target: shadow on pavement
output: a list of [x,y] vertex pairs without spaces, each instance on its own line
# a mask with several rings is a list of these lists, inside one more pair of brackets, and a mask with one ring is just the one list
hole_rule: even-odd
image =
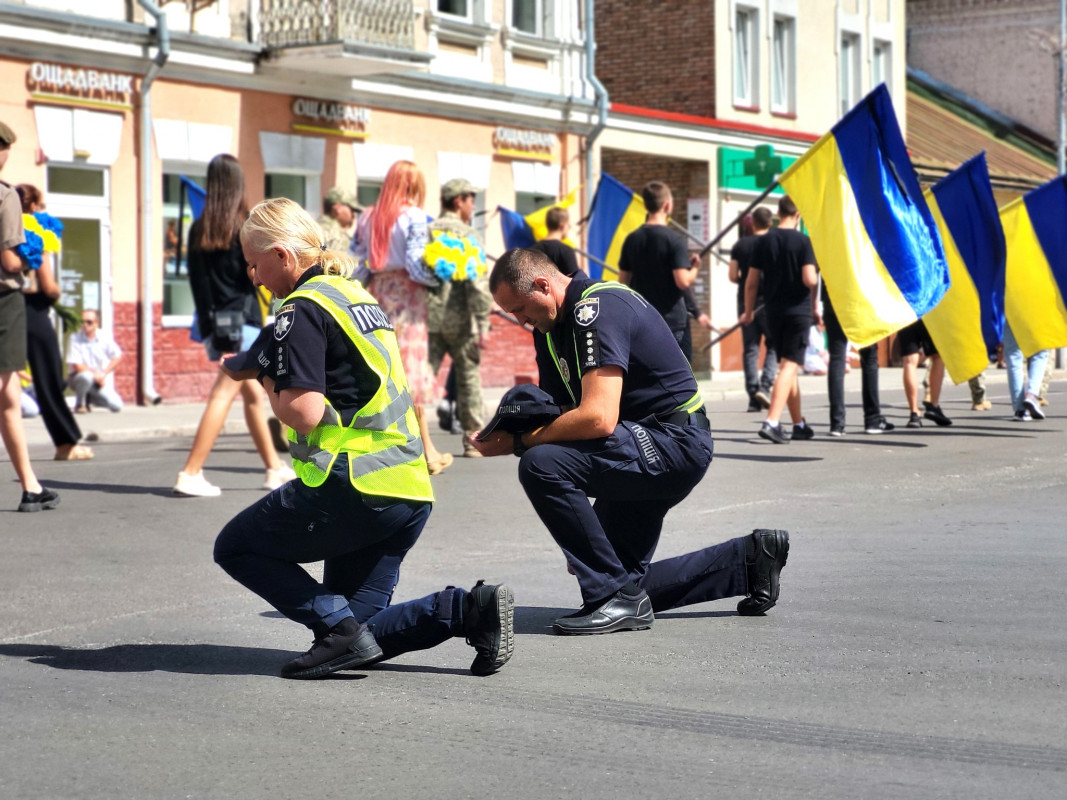
[[128,495],[132,494],[153,495],[163,497],[177,497],[169,487],[153,486],[143,486],[119,484],[110,484],[91,481],[84,481],[78,482],[57,480],[53,478],[49,478],[45,480],[47,487],[58,490],[87,491],[96,491],[108,494],[121,494]]
[[[724,459],[735,460],[750,461],[768,463],[788,463],[822,461],[823,457],[784,456],[786,455],[778,456],[734,453],[724,453],[717,450],[714,455],[714,460],[720,460]],[[727,440],[730,441],[744,441],[742,440]]]
[[86,649],[37,644],[0,644],[0,656],[23,658],[35,663],[59,669],[105,672],[150,672],[155,671],[207,675],[264,675],[276,677],[281,664],[295,656],[294,652],[273,649],[205,644],[127,644],[95,649]]
[[662,620],[675,619],[679,620],[694,619],[720,618],[727,617],[738,617],[739,615],[736,611],[732,610],[726,611],[724,610],[714,611],[689,612],[683,611],[667,611],[655,613],[656,620]]
[[561,617],[575,612],[576,608],[564,608],[516,606],[514,613],[514,625],[516,634],[525,635],[542,635],[553,636],[552,625],[555,620]]

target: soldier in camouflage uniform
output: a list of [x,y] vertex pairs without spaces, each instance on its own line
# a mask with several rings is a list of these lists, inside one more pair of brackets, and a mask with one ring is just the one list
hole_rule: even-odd
[[[446,281],[428,294],[429,361],[434,370],[438,371],[445,353],[451,354],[455,370],[458,419],[464,430],[464,456],[478,458],[481,454],[469,443],[469,436],[482,429],[484,423],[482,392],[479,368],[482,350],[487,341],[492,298],[488,288],[488,275],[482,274],[474,280]],[[469,223],[473,217],[476,190],[466,179],[453,179],[443,185],[441,191],[442,214],[430,225],[431,237],[434,231],[443,231],[461,238],[476,235]]]
[[328,249],[344,253],[348,253],[352,238],[351,232],[354,228],[357,201],[354,195],[338,185],[327,192],[323,200],[323,215],[318,218],[317,222],[321,229]]

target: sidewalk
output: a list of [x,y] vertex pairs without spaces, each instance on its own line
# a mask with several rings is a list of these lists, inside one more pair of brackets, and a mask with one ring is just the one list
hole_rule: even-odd
[[[87,441],[111,442],[164,437],[194,436],[204,407],[203,403],[164,404],[154,406],[126,406],[123,411],[113,414],[102,408],[76,417]],[[743,411],[746,405],[743,372],[718,373],[711,379],[700,381],[701,392],[707,404],[729,403],[728,411]],[[880,392],[884,403],[903,403],[901,368],[881,368],[879,376]],[[30,446],[50,444],[50,440],[40,417],[23,420]],[[800,376],[802,397],[825,396],[827,392],[825,376]],[[238,398],[231,409],[222,433],[244,433],[247,429],[244,421],[242,404]],[[993,394],[1004,394],[1006,382],[1006,371],[992,368],[986,371],[987,385]],[[495,408],[507,387],[487,387],[484,392],[486,410]],[[953,387],[946,379],[944,393],[945,399],[969,400],[966,384]],[[860,370],[854,369],[844,377],[846,394],[859,393],[861,386]],[[1053,379],[1067,378],[1067,371],[1057,369]]]

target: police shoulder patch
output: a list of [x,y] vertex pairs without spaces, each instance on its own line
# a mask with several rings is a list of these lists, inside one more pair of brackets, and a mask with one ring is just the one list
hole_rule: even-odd
[[580,325],[584,327],[588,326],[595,321],[599,313],[599,298],[594,297],[584,299],[575,305],[574,311],[575,321]]
[[601,365],[601,356],[597,329],[590,329],[576,334],[576,343],[581,365],[582,373]]
[[279,309],[275,316],[274,331],[274,336],[275,340],[280,341],[286,338],[294,323],[295,319],[295,306],[292,304],[287,304]]

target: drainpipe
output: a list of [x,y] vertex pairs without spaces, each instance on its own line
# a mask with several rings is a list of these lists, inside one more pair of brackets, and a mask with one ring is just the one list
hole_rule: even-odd
[[140,168],[141,274],[140,278],[141,312],[140,338],[139,343],[141,367],[141,392],[144,402],[155,405],[163,399],[154,388],[154,359],[153,336],[154,327],[152,293],[153,218],[152,185],[151,103],[150,90],[153,83],[167,61],[170,53],[170,42],[166,16],[152,0],[138,0],[138,4],[149,14],[155,18],[156,24],[157,54],[141,82],[140,101]]
[[592,152],[593,145],[606,126],[609,104],[607,90],[595,76],[595,45],[594,0],[585,0],[585,49],[586,53],[585,64],[585,77],[594,90],[598,112],[598,120],[592,131],[587,135],[585,143],[586,157],[586,178],[585,182],[587,195],[586,214],[591,210],[594,192],[593,179],[594,174]]

